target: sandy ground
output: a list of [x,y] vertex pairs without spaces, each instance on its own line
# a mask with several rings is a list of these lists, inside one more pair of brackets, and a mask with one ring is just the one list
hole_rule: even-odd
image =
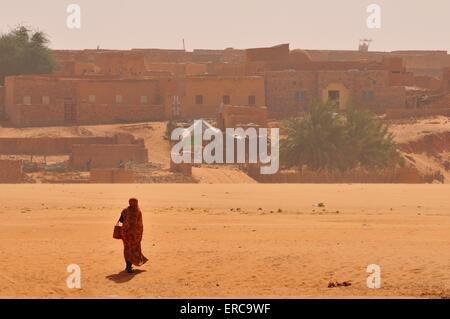
[[[230,297],[317,298],[402,297],[449,298],[450,291],[450,185],[221,185],[179,185],[0,185],[0,297],[93,298],[141,297],[146,298],[173,297]],[[122,243],[112,238],[112,230],[121,210],[130,196],[139,197],[144,215],[145,229],[142,250],[151,260],[134,275],[123,274]],[[368,289],[366,285],[366,267],[370,264],[380,264],[382,285],[381,289]],[[81,290],[70,290],[66,285],[68,264],[78,264],[81,268]],[[352,281],[349,287],[327,288],[329,281]],[[322,202],[326,207],[317,207]]]
[[201,166],[192,168],[192,175],[199,183],[210,184],[217,184],[240,183],[244,183],[253,184],[257,182],[245,173],[237,168],[231,167],[224,165],[220,165],[213,167],[205,167]]
[[398,122],[402,122],[404,123],[391,124],[389,127],[390,132],[393,133],[396,143],[405,143],[419,139],[425,135],[432,134],[437,134],[450,131],[450,119],[446,117],[442,116],[437,116],[411,121],[413,120],[409,120],[397,121]]

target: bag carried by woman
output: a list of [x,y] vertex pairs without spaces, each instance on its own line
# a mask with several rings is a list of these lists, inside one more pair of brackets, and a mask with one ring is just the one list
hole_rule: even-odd
[[113,238],[116,239],[122,239],[122,225],[119,220],[114,228],[113,234]]

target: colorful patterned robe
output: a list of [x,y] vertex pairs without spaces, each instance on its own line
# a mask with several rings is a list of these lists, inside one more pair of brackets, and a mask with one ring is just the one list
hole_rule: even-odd
[[141,247],[141,243],[143,232],[143,223],[142,214],[140,209],[135,210],[129,207],[122,211],[120,220],[123,224],[122,229],[122,238],[124,245],[124,254],[125,260],[131,263],[136,266],[140,266],[146,263],[149,260],[142,254]]

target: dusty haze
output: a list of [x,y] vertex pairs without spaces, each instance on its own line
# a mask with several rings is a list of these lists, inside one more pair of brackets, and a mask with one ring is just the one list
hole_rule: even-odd
[[[208,1],[204,0],[182,1],[177,0],[155,1],[131,0],[126,2],[117,0],[98,0],[94,1],[80,0],[62,1],[44,0],[38,1],[20,0],[10,1],[2,0],[0,14],[0,30],[4,32],[10,27],[22,23],[42,29],[48,33],[52,41],[52,47],[58,49],[75,49],[94,48],[98,45],[103,48],[126,49],[135,47],[182,48],[182,39],[185,38],[187,49],[201,48],[222,49],[226,47],[243,48],[265,46],[290,41],[292,48],[319,49],[357,49],[358,39],[368,37],[374,40],[371,50],[384,51],[414,49],[431,50],[450,50],[450,43],[446,40],[450,24],[448,17],[450,10],[450,2],[446,0],[420,1],[397,0],[393,1],[356,0],[336,1],[327,0],[301,1],[286,0],[272,1],[246,0]],[[72,3],[80,4],[82,11],[82,30],[71,30],[66,27],[67,5]],[[367,14],[366,7],[373,3],[379,4],[382,9],[382,29],[369,30],[366,25]]]

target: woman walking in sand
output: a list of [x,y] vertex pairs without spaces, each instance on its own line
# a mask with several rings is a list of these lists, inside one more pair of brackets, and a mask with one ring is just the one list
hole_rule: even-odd
[[124,246],[124,256],[126,264],[126,270],[129,274],[133,272],[132,265],[141,266],[149,260],[142,254],[141,247],[141,243],[143,232],[143,223],[142,214],[138,204],[138,200],[132,197],[129,201],[129,206],[122,211],[119,221],[123,224],[121,234]]

